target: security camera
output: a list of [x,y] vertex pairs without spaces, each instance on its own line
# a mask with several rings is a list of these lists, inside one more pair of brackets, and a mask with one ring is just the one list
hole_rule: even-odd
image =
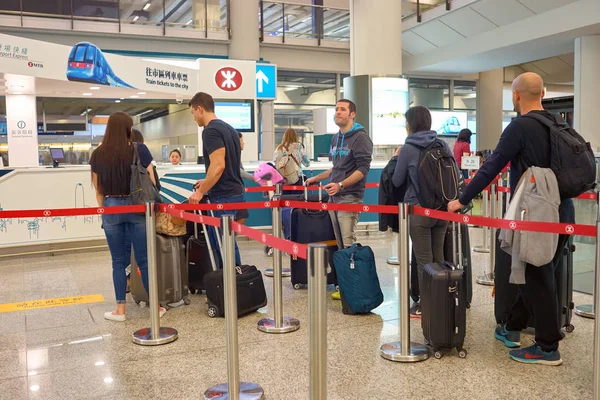
[[181,97],[177,96],[176,99],[177,104],[182,104],[184,100],[183,97]]

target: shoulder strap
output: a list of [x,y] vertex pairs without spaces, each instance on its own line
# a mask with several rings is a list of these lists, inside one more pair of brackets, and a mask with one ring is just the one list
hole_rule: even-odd
[[522,116],[522,117],[529,118],[533,119],[539,122],[543,125],[551,129],[552,128],[556,126],[561,127],[565,125],[567,125],[568,126],[565,121],[561,120],[557,120],[556,122],[544,116],[534,112],[530,112],[530,113],[523,115]]
[[139,152],[138,147],[136,142],[132,142],[132,144],[134,151],[132,164],[134,165],[138,165],[140,162]]

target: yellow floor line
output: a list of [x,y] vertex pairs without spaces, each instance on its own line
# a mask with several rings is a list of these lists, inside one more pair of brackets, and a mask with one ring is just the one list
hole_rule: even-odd
[[0,304],[0,313],[31,310],[36,309],[57,307],[91,303],[104,302],[104,297],[100,294],[92,294],[94,295],[77,296],[71,297],[55,298],[12,303]]

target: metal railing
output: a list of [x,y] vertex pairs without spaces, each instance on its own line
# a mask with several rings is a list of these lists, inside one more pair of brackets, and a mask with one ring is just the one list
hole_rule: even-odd
[[118,25],[118,32],[123,32],[123,28],[129,26],[160,28],[163,36],[167,36],[167,29],[175,28],[198,31],[204,31],[204,37],[208,38],[210,32],[227,32],[230,36],[230,15],[229,10],[230,0],[155,0],[151,1],[133,0],[116,0],[112,2],[106,2],[99,6],[89,0],[69,0],[49,11],[50,7],[42,2],[31,0],[18,0],[18,2],[0,3],[0,15],[19,15],[21,28],[27,26],[25,17],[37,17],[60,20],[70,20],[70,30],[76,30],[76,22],[95,22]]

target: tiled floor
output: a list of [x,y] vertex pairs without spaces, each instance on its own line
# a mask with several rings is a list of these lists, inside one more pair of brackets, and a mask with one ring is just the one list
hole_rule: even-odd
[[[131,332],[148,325],[148,309],[128,302],[128,320],[122,324],[103,320],[103,313],[115,307],[109,253],[103,252],[32,258],[15,261],[0,261],[0,303],[101,293],[107,302],[101,303],[0,314],[0,399],[198,399],[209,386],[226,382],[225,320],[207,318],[205,296],[193,295],[191,305],[169,310],[161,323],[179,330],[179,339],[172,344],[156,347],[141,347],[131,343]],[[373,314],[362,316],[344,316],[337,301],[328,301],[328,399],[506,399],[517,398],[540,399],[592,399],[592,351],[593,321],[574,317],[575,330],[560,344],[564,365],[558,367],[530,366],[511,361],[504,346],[494,339],[493,300],[490,287],[475,285],[472,308],[468,312],[467,359],[459,359],[454,352],[440,360],[432,359],[416,364],[393,363],[378,356],[381,344],[399,339],[397,269],[384,262],[392,253],[391,235],[373,235],[360,241],[373,247],[378,260],[378,270],[386,300]],[[269,335],[256,330],[256,322],[272,312],[271,303],[260,312],[239,319],[240,369],[242,379],[262,384],[267,399],[308,399],[309,374],[307,290],[293,290],[288,279],[284,279],[284,314],[301,319],[300,331],[284,335]],[[259,244],[241,241],[243,261],[265,269],[271,267],[271,260],[265,257]],[[489,261],[489,255],[473,253],[474,278]],[[423,342],[419,321],[411,321],[412,340]],[[591,296],[575,293],[575,304],[591,303]],[[480,230],[471,230],[473,245],[481,242]],[[265,278],[270,302],[272,289],[271,278]],[[522,341],[527,344],[534,338],[527,333]]]

